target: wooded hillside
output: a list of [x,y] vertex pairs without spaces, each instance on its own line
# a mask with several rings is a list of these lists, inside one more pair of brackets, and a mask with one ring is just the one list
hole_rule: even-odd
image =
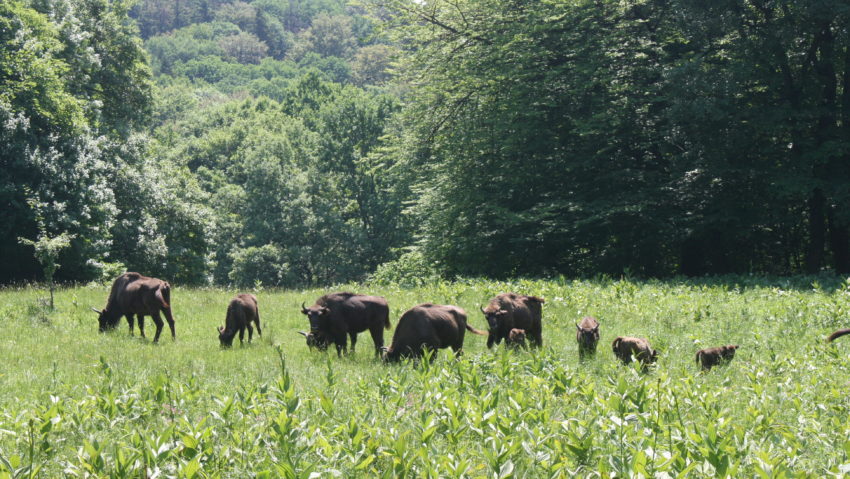
[[72,234],[71,246],[62,252],[57,277],[64,280],[92,280],[126,268],[184,283],[311,285],[362,279],[377,269],[376,279],[406,280],[435,275],[528,276],[614,274],[653,276],[744,273],[850,272],[850,6],[840,1],[719,2],[665,1],[593,2],[486,0],[432,1],[372,0],[354,5],[338,0],[175,1],[17,0],[0,4],[0,182],[0,282],[39,279],[41,268],[23,239]]

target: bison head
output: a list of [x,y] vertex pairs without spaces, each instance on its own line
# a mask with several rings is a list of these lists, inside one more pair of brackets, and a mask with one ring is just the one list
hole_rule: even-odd
[[525,347],[526,335],[526,331],[523,329],[513,328],[509,333],[506,343],[507,346],[512,347]]
[[730,360],[733,359],[736,351],[739,346],[737,345],[730,345],[724,347],[722,352],[721,353],[721,357],[726,360]]
[[325,306],[315,305],[307,309],[302,301],[302,307],[301,312],[309,318],[311,333],[316,333],[320,331],[321,320],[327,317],[331,310]]
[[480,308],[486,319],[491,332],[498,330],[500,325],[508,313],[506,310],[502,309],[491,311],[486,310],[482,307]]
[[224,348],[232,346],[232,342],[236,332],[232,332],[226,329],[222,325],[216,329],[218,330],[220,343],[222,348]]
[[100,311],[94,308],[91,308],[94,312],[98,314],[99,332],[105,332],[116,327],[120,318],[120,316],[112,314],[111,312],[106,309]]
[[583,328],[578,324],[576,324],[577,332],[577,339],[580,345],[586,347],[595,348],[600,338],[599,331],[599,327],[598,323],[594,328]]
[[303,335],[306,339],[307,344],[310,349],[315,348],[320,351],[326,351],[329,345],[329,342],[325,336],[320,332],[307,332],[299,331],[299,334]]

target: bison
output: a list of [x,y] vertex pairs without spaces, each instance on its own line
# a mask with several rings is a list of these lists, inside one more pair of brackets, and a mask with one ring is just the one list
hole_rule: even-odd
[[525,330],[532,345],[536,347],[542,346],[542,305],[545,301],[541,298],[533,296],[518,295],[514,293],[502,293],[491,299],[486,307],[480,308],[486,319],[489,327],[489,334],[486,347],[490,348],[495,344],[499,344],[503,339],[507,339],[511,330],[516,328]]
[[121,275],[113,283],[106,307],[102,311],[92,308],[98,315],[99,331],[104,332],[117,326],[121,316],[125,316],[129,325],[129,333],[133,335],[134,315],[138,317],[140,334],[144,339],[144,316],[151,316],[157,328],[153,342],[158,342],[163,326],[163,322],[160,316],[160,311],[164,314],[171,330],[172,338],[176,340],[175,326],[170,304],[170,283],[154,278],[146,277],[134,272],[129,272]]
[[527,336],[525,330],[516,328],[513,328],[509,333],[508,337],[505,341],[506,346],[514,349],[523,348],[527,348],[526,341]]
[[302,304],[302,313],[308,317],[310,324],[310,331],[316,339],[320,339],[335,343],[339,357],[346,351],[348,334],[351,340],[351,349],[354,353],[358,333],[369,330],[375,346],[376,356],[381,353],[383,346],[383,329],[390,329],[389,308],[386,300],[382,297],[361,295],[348,292],[339,292],[322,296],[309,309]]
[[836,331],[829,336],[827,340],[829,342],[831,342],[838,338],[847,334],[850,334],[850,329],[841,329]]
[[315,348],[320,351],[326,351],[329,345],[328,339],[320,332],[309,332],[299,331],[298,333],[302,335],[306,338],[307,346],[311,349]]
[[737,345],[728,345],[719,347],[709,348],[701,350],[696,353],[696,362],[701,365],[702,370],[710,370],[712,367],[722,363],[727,363],[733,359],[736,351],[739,346]]
[[589,316],[582,318],[581,322],[576,324],[577,331],[576,336],[578,344],[580,360],[595,354],[598,342],[600,338],[599,327],[598,321],[592,317]]
[[481,335],[487,335],[487,333],[476,329],[467,324],[466,312],[461,308],[456,306],[425,303],[414,307],[403,314],[399,321],[394,333],[391,345],[385,352],[384,359],[388,361],[396,361],[404,357],[419,357],[425,349],[434,352],[439,349],[451,347],[457,356],[461,355],[466,330]]
[[648,365],[656,362],[658,354],[656,350],[652,349],[649,342],[645,338],[625,337],[617,337],[612,344],[612,348],[615,355],[626,364],[632,363],[632,356],[639,361],[644,367]]
[[253,334],[252,322],[256,323],[258,335],[262,335],[258,309],[257,298],[251,294],[240,294],[231,300],[227,310],[225,326],[218,328],[220,342],[222,347],[230,347],[237,331],[239,335],[240,343],[243,343],[244,332],[247,327],[250,344]]

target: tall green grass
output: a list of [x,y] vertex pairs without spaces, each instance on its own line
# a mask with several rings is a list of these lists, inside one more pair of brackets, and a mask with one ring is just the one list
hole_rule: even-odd
[[[486,350],[484,338],[468,334],[464,357],[455,361],[446,350],[417,364],[385,365],[374,358],[371,337],[361,333],[356,353],[340,359],[333,353],[309,352],[299,331],[308,328],[299,306],[331,290],[257,291],[264,334],[249,346],[220,350],[215,327],[223,323],[227,304],[237,291],[177,288],[171,293],[177,326],[177,342],[164,333],[158,346],[150,343],[155,327],[146,320],[147,341],[128,336],[125,320],[113,333],[98,334],[96,316],[89,308],[104,306],[108,287],[80,287],[58,291],[55,311],[47,312],[39,301],[46,292],[31,288],[0,289],[0,479],[8,477],[310,477],[571,477],[575,476],[630,477],[822,477],[850,472],[850,373],[846,341],[827,346],[823,339],[837,327],[850,327],[850,284],[800,279],[721,278],[699,282],[573,281],[568,280],[497,282],[474,280],[432,284],[413,289],[385,286],[348,285],[345,289],[386,296],[394,326],[402,311],[424,301],[458,305],[467,309],[472,326],[486,328],[478,307],[500,291],[513,291],[544,296],[544,349],[537,351]],[[661,354],[657,367],[647,373],[616,363],[609,345],[617,335],[645,336]],[[595,359],[579,363],[574,322],[586,314],[600,319],[602,339]],[[741,347],[730,365],[699,374],[693,355],[699,348],[740,343]]]

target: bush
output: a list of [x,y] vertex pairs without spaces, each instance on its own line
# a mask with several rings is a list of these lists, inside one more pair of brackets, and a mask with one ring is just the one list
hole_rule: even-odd
[[379,265],[374,273],[369,277],[369,281],[374,284],[387,285],[393,284],[407,287],[414,286],[420,286],[441,280],[441,273],[437,264],[428,262],[420,250],[413,250],[404,253],[397,259]]
[[234,250],[230,255],[233,261],[233,268],[227,276],[239,286],[255,286],[258,281],[265,285],[278,286],[283,282],[289,269],[288,264],[281,262],[282,252],[280,248],[272,243],[259,247],[249,247]]

